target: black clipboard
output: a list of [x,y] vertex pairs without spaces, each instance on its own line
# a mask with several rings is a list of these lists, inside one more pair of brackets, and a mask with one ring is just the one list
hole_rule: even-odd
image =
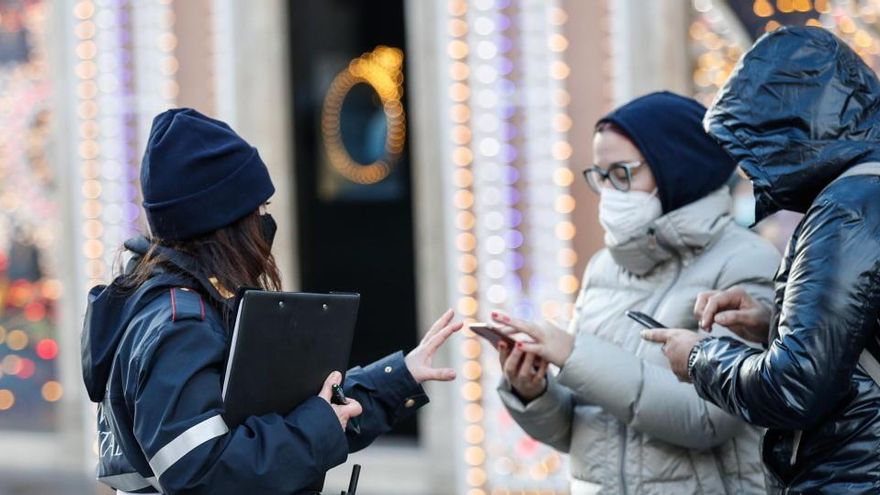
[[241,296],[231,340],[223,386],[224,418],[229,427],[237,426],[250,416],[272,413],[287,414],[307,399],[318,394],[328,375],[333,371],[346,372],[348,366],[360,296],[353,293],[316,294],[247,290]]

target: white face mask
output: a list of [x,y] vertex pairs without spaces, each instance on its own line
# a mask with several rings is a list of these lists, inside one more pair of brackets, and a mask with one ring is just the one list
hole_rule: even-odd
[[662,215],[662,206],[660,201],[657,197],[657,188],[651,193],[639,191],[631,191],[625,192],[610,188],[604,188],[601,193],[599,205],[599,220],[612,244],[619,245],[646,233],[649,225]]

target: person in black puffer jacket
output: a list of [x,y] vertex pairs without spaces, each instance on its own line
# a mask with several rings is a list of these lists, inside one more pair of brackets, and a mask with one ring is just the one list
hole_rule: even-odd
[[880,175],[880,113],[880,80],[842,40],[821,28],[791,27],[766,35],[748,52],[707,113],[704,123],[708,132],[723,144],[755,186],[757,220],[783,209],[805,214],[790,240],[776,277],[775,314],[769,314],[735,289],[701,296],[695,309],[705,327],[715,322],[766,345],[758,349],[729,338],[704,338],[689,330],[650,331],[646,337],[665,342],[664,350],[679,378],[692,380],[700,396],[751,423],[769,428],[763,441],[762,455],[768,472],[768,490],[772,493],[801,494],[880,493],[880,387],[859,363],[863,351],[878,357],[878,316],[880,312]]

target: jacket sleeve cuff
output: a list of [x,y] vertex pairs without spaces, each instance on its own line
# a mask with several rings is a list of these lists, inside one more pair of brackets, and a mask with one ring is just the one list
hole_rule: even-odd
[[406,365],[403,353],[399,351],[358,370],[351,370],[356,373],[361,373],[366,376],[368,380],[358,380],[362,385],[366,385],[373,392],[381,391],[382,399],[393,407],[396,419],[403,419],[410,416],[417,410],[428,403],[429,399],[422,385],[418,383],[409,371]]
[[288,423],[295,417],[295,422],[301,432],[309,438],[309,442],[315,455],[316,464],[325,472],[345,462],[349,451],[348,441],[337,416],[330,404],[320,397],[313,397],[304,402],[288,415]]
[[562,403],[569,400],[568,392],[561,386],[557,383],[555,379],[548,374],[547,379],[547,385],[544,392],[539,396],[525,404],[518,396],[517,396],[508,380],[503,378],[497,389],[500,397],[503,403],[511,412],[539,416],[543,414],[548,414],[556,411]]

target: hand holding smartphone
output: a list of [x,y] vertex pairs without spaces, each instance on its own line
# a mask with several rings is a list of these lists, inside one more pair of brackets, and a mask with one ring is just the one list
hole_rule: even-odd
[[510,350],[516,345],[516,341],[511,337],[502,332],[497,328],[487,323],[478,322],[469,325],[469,329],[479,336],[488,341],[491,345],[497,349],[499,342],[505,342]]
[[651,317],[641,312],[627,310],[625,313],[626,316],[632,319],[648,329],[667,328],[667,327]]

